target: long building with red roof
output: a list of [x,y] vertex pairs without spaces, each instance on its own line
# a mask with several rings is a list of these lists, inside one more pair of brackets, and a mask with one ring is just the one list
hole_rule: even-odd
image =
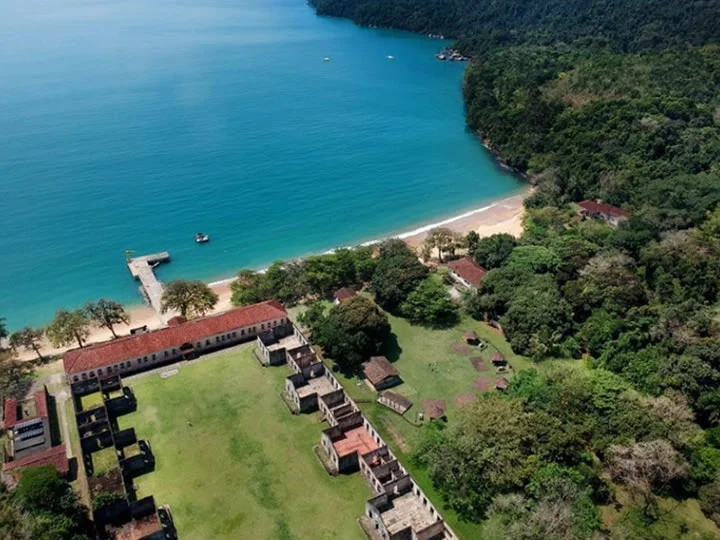
[[169,327],[125,337],[94,345],[69,351],[63,357],[64,368],[71,384],[94,380],[113,374],[126,375],[162,364],[195,357],[197,354],[234,345],[255,338],[259,334],[288,325],[288,316],[284,307],[277,301],[268,301],[238,308],[222,313],[187,321],[174,319]]

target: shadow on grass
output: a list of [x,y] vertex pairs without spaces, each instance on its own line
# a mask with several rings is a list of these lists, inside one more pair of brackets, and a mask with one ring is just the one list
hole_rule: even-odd
[[383,355],[392,363],[397,361],[402,353],[402,349],[398,341],[397,335],[393,331],[383,345],[382,350]]

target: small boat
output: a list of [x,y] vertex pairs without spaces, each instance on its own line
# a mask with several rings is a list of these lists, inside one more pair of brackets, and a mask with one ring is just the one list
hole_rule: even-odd
[[394,56],[390,55],[389,56],[388,54],[387,59],[392,60],[394,59]]
[[210,239],[209,235],[200,232],[196,233],[195,239],[196,243],[205,243],[209,241]]
[[327,56],[323,58],[324,63],[325,62],[329,62],[330,61],[330,57],[327,57]]

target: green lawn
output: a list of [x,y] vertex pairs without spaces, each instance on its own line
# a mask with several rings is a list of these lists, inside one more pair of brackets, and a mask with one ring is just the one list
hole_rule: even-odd
[[87,411],[104,404],[102,394],[98,391],[81,397],[80,400],[81,406],[83,411]]
[[[442,499],[433,487],[430,479],[424,469],[413,466],[411,455],[419,429],[410,422],[417,422],[417,413],[422,411],[422,399],[445,399],[449,417],[458,409],[454,398],[466,392],[477,393],[472,387],[479,376],[490,380],[493,384],[497,375],[490,361],[491,353],[498,351],[503,354],[513,369],[503,376],[511,378],[513,373],[531,366],[530,361],[513,353],[509,345],[501,334],[487,325],[468,317],[463,317],[457,326],[449,329],[437,330],[412,325],[405,319],[388,315],[394,336],[384,352],[397,368],[404,382],[391,390],[407,395],[414,403],[404,417],[374,402],[377,394],[355,378],[345,378],[337,374],[349,395],[357,401],[365,413],[432,501],[461,538],[478,538],[482,536],[482,525],[460,521],[456,513],[443,505]],[[481,351],[474,347],[471,352],[460,352],[453,346],[464,345],[462,334],[473,329],[489,346]],[[471,365],[469,358],[481,356],[488,367],[488,371],[479,372]]]
[[284,387],[284,378],[291,373],[287,367],[261,368],[251,349],[247,348],[220,356],[203,359],[180,368],[180,373],[165,380],[154,374],[128,380],[126,384],[133,388],[138,401],[137,412],[119,418],[120,428],[134,427],[139,438],[149,439],[156,459],[156,470],[135,479],[139,497],[152,494],[159,505],[170,504],[180,537],[186,539],[256,538],[261,539],[363,539],[364,535],[356,521],[364,512],[365,501],[373,494],[360,475],[332,477],[326,473],[313,450],[325,425],[317,415],[292,416],[279,396]]
[[93,467],[93,472],[92,476],[97,477],[101,477],[111,471],[119,468],[119,462],[115,448],[112,445],[111,447],[100,450],[93,453],[91,455]]

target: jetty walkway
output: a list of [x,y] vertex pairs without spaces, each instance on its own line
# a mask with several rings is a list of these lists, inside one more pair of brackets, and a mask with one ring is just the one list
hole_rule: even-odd
[[140,289],[147,300],[157,313],[163,324],[167,326],[167,321],[176,314],[173,312],[162,313],[162,302],[163,288],[162,284],[155,275],[154,270],[155,267],[170,260],[170,255],[168,251],[136,257],[126,257],[127,265],[133,278],[140,281],[141,285]]

